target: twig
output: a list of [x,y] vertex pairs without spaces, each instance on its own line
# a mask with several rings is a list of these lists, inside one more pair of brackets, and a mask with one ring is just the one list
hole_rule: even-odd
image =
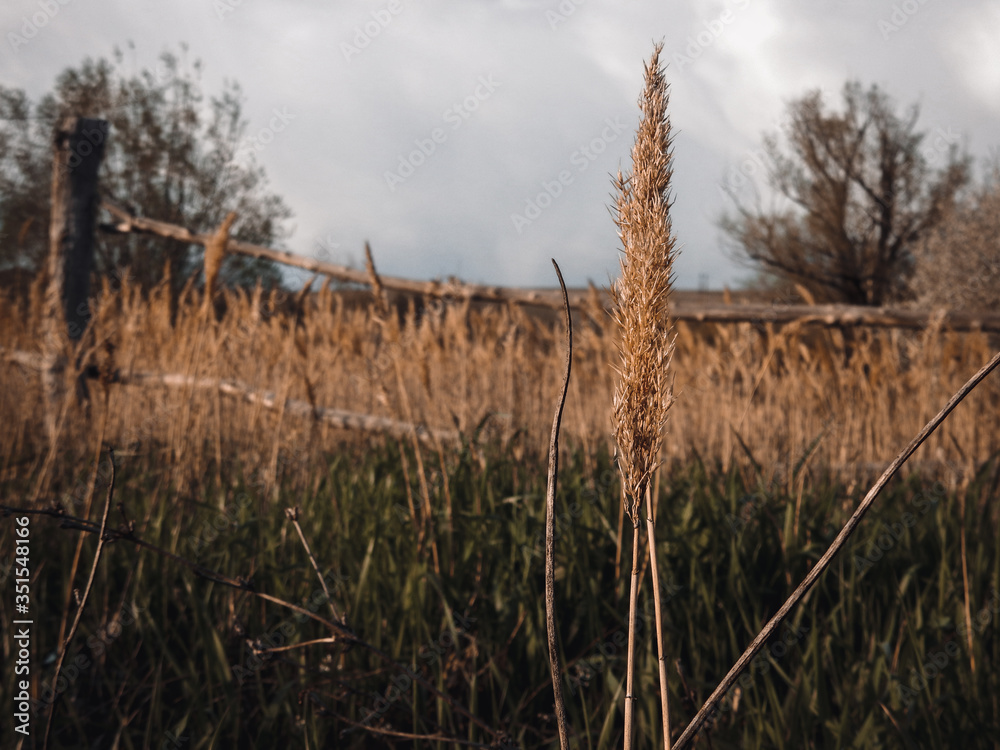
[[565,373],[561,393],[554,416],[550,440],[546,500],[545,551],[545,597],[547,636],[550,668],[560,746],[562,750],[569,750],[568,725],[561,681],[555,608],[555,499],[558,474],[558,446],[560,425],[571,373],[572,351],[572,321],[566,287],[558,264],[552,259],[562,289],[566,323],[566,341],[567,345]]
[[443,735],[422,735],[397,731],[389,729],[384,729],[370,726],[357,722],[336,713],[337,718],[345,723],[372,733],[387,736],[397,737],[405,739],[422,740],[428,742],[446,742],[451,744],[482,748],[490,748],[496,745],[486,745]]
[[277,653],[320,644],[332,644],[343,640],[334,636],[330,638],[320,638],[279,647],[267,648],[255,648],[254,651],[258,653]]
[[999,352],[955,394],[942,409],[895,458],[875,483],[828,549],[793,593],[750,644],[678,739],[674,750],[682,750],[689,744],[723,697],[743,671],[796,605],[831,563],[834,557],[846,543],[883,488],[894,476],[901,466],[934,431],[966,396],[1000,364]]
[[[111,465],[111,473],[105,506],[101,522],[98,542],[89,577],[78,607],[73,623],[65,640],[61,645],[60,651],[51,685],[58,684],[63,664],[70,644],[75,636],[93,585],[105,542],[105,534],[109,513],[112,503],[116,474],[115,469],[113,448],[108,448],[108,454]],[[52,719],[57,705],[58,691],[49,711],[43,743],[43,750],[48,748]]]
[[300,510],[297,506],[293,508],[287,508],[285,512],[286,516],[293,524],[306,551],[309,559],[319,579],[334,618],[342,623],[345,623],[345,618],[338,613],[330,593],[324,577],[321,572],[299,523],[299,518]]

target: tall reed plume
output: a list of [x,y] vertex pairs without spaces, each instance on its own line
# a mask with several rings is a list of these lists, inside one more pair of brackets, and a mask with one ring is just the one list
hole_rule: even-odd
[[[625,509],[633,525],[633,562],[630,596],[629,637],[625,713],[625,749],[631,748],[634,702],[634,637],[638,590],[640,507],[658,463],[663,431],[674,396],[668,379],[673,343],[669,306],[673,261],[677,253],[670,218],[671,140],[668,113],[668,87],[658,60],[663,44],[657,44],[645,70],[645,87],[639,102],[642,115],[632,152],[633,169],[630,177],[617,176],[616,222],[623,247],[620,276],[611,289],[614,317],[620,329],[620,378],[615,391],[613,415]],[[665,746],[670,746],[665,666],[662,650],[659,598],[655,598],[660,656],[661,704],[663,713]],[[655,597],[656,589],[655,547],[652,536],[652,508],[648,506],[647,519]]]
[[658,459],[667,412],[673,400],[666,375],[673,348],[669,307],[673,262],[676,252],[669,211],[669,188],[671,176],[670,125],[667,113],[668,89],[658,58],[663,45],[657,45],[645,71],[646,84],[640,103],[642,117],[632,151],[633,171],[627,179],[619,172],[617,179],[616,221],[623,246],[620,277],[612,287],[613,314],[621,332],[619,379],[614,398],[614,422],[629,517],[638,525],[638,509]]

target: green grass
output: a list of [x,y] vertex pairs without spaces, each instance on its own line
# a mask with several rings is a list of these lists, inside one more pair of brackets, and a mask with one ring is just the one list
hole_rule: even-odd
[[[308,481],[289,469],[277,490],[264,498],[256,475],[225,467],[230,484],[175,491],[152,459],[122,458],[115,493],[139,537],[228,576],[250,578],[256,590],[315,608],[319,615],[333,616],[285,508],[300,506],[300,522],[340,610],[358,638],[390,655],[396,667],[364,647],[321,644],[258,658],[247,643],[258,637],[276,646],[330,636],[323,626],[249,594],[199,577],[183,566],[122,540],[108,544],[70,656],[54,721],[55,747],[185,748],[234,747],[448,747],[451,743],[409,740],[352,729],[346,719],[397,732],[449,736],[487,747],[495,738],[409,677],[417,672],[492,729],[509,733],[524,749],[557,746],[546,660],[543,594],[544,467],[538,459],[513,460],[493,450],[424,457],[435,521],[421,541],[411,517],[398,444],[343,451]],[[972,628],[971,653],[966,634],[957,495],[916,479],[894,482],[841,557],[744,677],[735,710],[732,694],[711,728],[711,747],[842,748],[980,747],[1000,738],[998,656],[1000,555],[995,464],[989,464],[967,487],[965,530]],[[658,533],[674,728],[682,727],[761,627],[826,548],[857,501],[832,479],[813,476],[799,497],[797,478],[769,481],[758,475],[694,464],[675,470],[662,481]],[[607,456],[576,453],[563,463],[558,499],[557,596],[569,716],[581,749],[620,745],[627,574],[614,572],[620,484]],[[48,684],[78,534],[48,516],[32,518],[33,673]],[[660,745],[653,634],[644,626],[639,647],[637,730],[641,747]],[[0,522],[0,613],[6,629],[13,615],[13,583],[7,569],[13,550],[13,520]],[[83,589],[97,540],[87,534],[74,587]],[[61,478],[61,497],[87,479],[86,466]],[[4,668],[0,701],[11,706],[14,670]],[[413,503],[421,502],[414,455],[407,453]],[[8,504],[18,505],[23,488],[15,481],[3,489]],[[99,482],[92,517],[103,507],[106,479]],[[5,639],[4,665],[12,664],[12,643]],[[446,490],[454,507],[451,528],[446,515]],[[36,739],[45,728],[41,715],[33,720]],[[436,573],[431,541],[437,544],[440,574]],[[686,691],[673,664],[680,659]],[[113,508],[111,526],[125,522]]]

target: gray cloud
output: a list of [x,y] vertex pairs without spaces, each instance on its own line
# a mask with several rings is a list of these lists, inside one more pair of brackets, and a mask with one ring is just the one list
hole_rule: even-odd
[[[667,4],[599,0],[444,2],[263,3],[246,0],[183,0],[177,3],[11,0],[0,9],[0,82],[41,95],[62,69],[135,41],[134,66],[151,65],[159,53],[184,41],[205,64],[204,88],[211,93],[228,77],[243,84],[251,134],[265,128],[277,109],[295,117],[255,154],[296,214],[289,249],[305,254],[335,243],[334,259],[358,259],[367,238],[383,273],[426,278],[451,275],[489,283],[550,287],[554,282],[548,258],[557,257],[570,284],[603,283],[617,270],[617,235],[609,213],[612,172],[628,169],[643,62],[655,41],[664,38],[675,135],[674,225],[683,248],[677,271],[681,286],[732,284],[748,273],[723,255],[715,222],[728,205],[718,185],[751,159],[762,132],[777,127],[788,101],[817,86],[836,98],[844,81],[852,77],[883,86],[900,104],[921,103],[923,126],[962,132],[974,154],[996,147],[1000,83],[996,46],[1000,17],[993,2],[962,1],[696,0]],[[26,44],[14,47],[9,41],[32,17],[56,8]]]

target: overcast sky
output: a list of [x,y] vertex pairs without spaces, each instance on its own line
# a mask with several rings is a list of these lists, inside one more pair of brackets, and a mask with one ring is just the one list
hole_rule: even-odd
[[83,0],[3,0],[0,10],[0,84],[26,89],[35,99],[50,89],[58,73],[90,56],[111,58],[114,47],[136,46],[125,60],[138,71],[184,41],[204,64],[203,89],[213,95],[227,78],[242,84],[255,156],[294,213],[287,250],[357,264],[369,239],[381,273],[426,279],[453,275],[469,281],[518,286],[554,286],[550,257],[557,258],[570,285],[605,284],[617,268],[618,239],[609,210],[612,173],[629,170],[644,60],[657,40],[664,40],[674,140],[673,221],[683,251],[676,266],[679,286],[690,288],[736,284],[749,273],[726,256],[716,222],[730,206],[721,186],[741,186],[750,172],[759,176],[761,135],[780,126],[788,101],[818,87],[836,105],[845,80],[880,85],[901,106],[919,103],[928,154],[958,139],[979,160],[1000,146],[1000,2],[993,0],[682,0],[670,3],[588,0],[343,1],[177,0],[172,2]]

